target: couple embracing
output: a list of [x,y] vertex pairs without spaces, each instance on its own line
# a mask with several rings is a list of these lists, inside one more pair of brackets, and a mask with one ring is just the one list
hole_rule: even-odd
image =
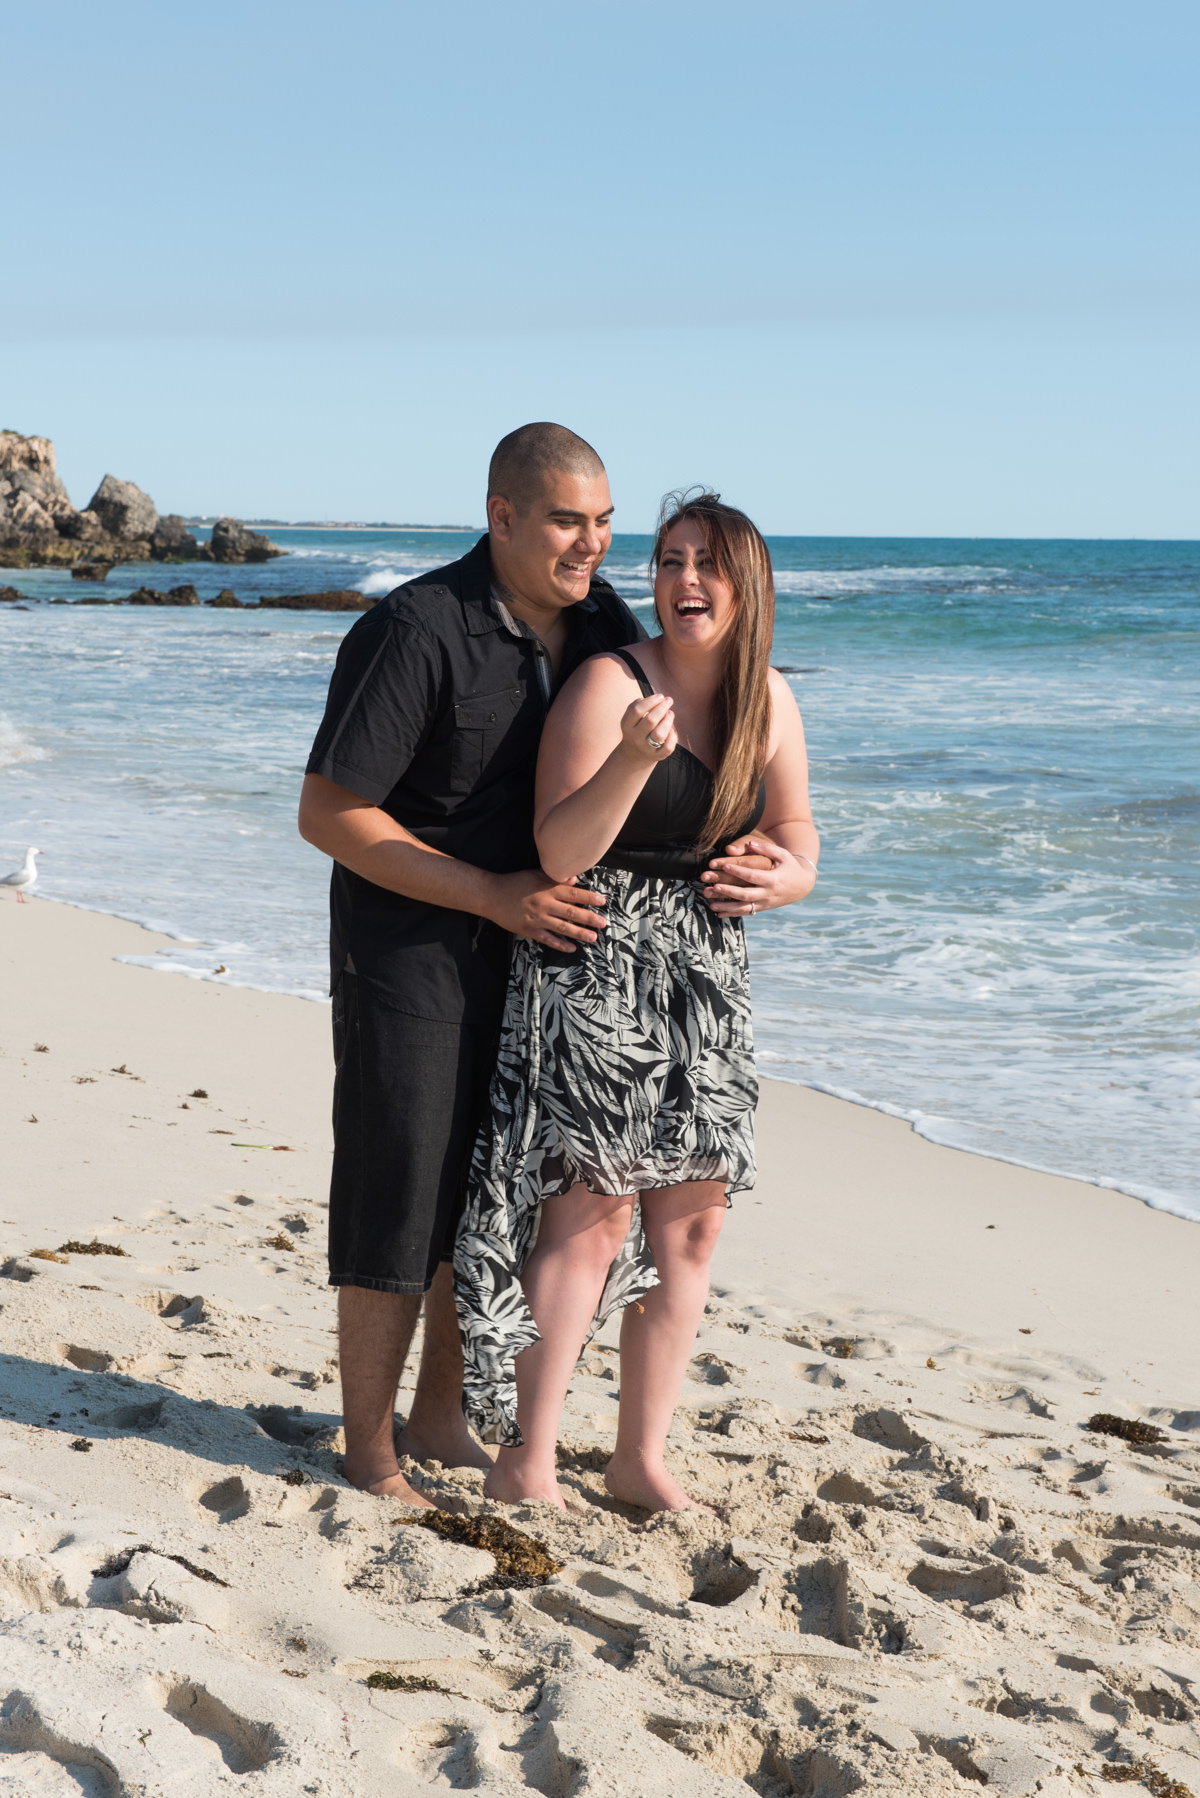
[[[620,1422],[605,1484],[617,1498],[656,1511],[692,1503],[664,1466],[666,1436],[708,1294],[709,1264],[730,1195],[753,1184],[754,1069],[742,917],[804,898],[815,882],[818,841],[809,810],[803,728],[789,687],[769,666],[774,596],[769,551],[750,519],[711,493],[666,501],[651,560],[658,634],[649,638],[598,569],[610,545],[612,505],[605,468],[591,446],[560,425],[528,424],[501,440],[488,470],[488,532],[463,559],[396,589],[345,635],[304,783],[300,831],[334,860],[331,894],[335,1077],[329,1280],[337,1286],[347,1479],[362,1490],[426,1504],[399,1472],[398,1455],[487,1468],[485,1491],[498,1502],[563,1501],[555,1474],[555,1445],[569,1381],[585,1340],[621,1308]],[[406,1427],[394,1435],[395,1397],[422,1301],[426,1333]],[[475,1437],[500,1444],[493,1461]]]

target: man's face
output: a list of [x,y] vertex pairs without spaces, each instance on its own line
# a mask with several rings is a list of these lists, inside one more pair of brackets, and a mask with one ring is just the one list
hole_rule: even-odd
[[590,478],[555,472],[545,476],[541,491],[524,514],[506,500],[497,496],[488,501],[489,522],[499,577],[518,597],[540,606],[564,608],[586,598],[591,580],[610,547],[612,503],[606,474]]

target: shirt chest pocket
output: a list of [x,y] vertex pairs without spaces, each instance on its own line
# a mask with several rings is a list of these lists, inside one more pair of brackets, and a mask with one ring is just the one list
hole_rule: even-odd
[[464,796],[475,788],[512,727],[523,700],[523,690],[517,686],[463,699],[454,705],[454,725],[451,743],[450,779],[453,793]]

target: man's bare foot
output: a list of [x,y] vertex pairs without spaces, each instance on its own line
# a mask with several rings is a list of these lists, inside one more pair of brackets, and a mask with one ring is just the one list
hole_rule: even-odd
[[[420,1509],[432,1509],[437,1508],[425,1496],[412,1487],[397,1468],[393,1473],[385,1473],[376,1478],[355,1478],[349,1466],[344,1466],[345,1477],[356,1489],[372,1496],[397,1499],[410,1507]],[[375,1470],[369,1468],[364,1470],[368,1475]]]
[[604,1481],[607,1492],[623,1502],[655,1512],[694,1510],[714,1514],[711,1507],[690,1498],[663,1468],[651,1469],[639,1463],[618,1465],[614,1457],[605,1472]]
[[568,1508],[555,1476],[526,1466],[517,1458],[521,1452],[501,1450],[484,1483],[485,1495],[499,1502],[508,1504],[546,1502],[564,1511]]
[[445,1468],[475,1468],[490,1472],[493,1465],[492,1459],[470,1433],[465,1424],[439,1430],[415,1430],[410,1422],[395,1438],[397,1456],[407,1456],[418,1462],[437,1461]]

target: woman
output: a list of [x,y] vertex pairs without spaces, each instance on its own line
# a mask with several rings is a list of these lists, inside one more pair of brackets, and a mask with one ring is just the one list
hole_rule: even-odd
[[768,548],[747,517],[709,493],[666,501],[651,560],[660,637],[589,661],[569,680],[548,716],[538,763],[535,830],[544,871],[559,882],[578,877],[607,896],[607,926],[595,944],[566,956],[524,939],[516,941],[490,1115],[477,1142],[454,1266],[466,1365],[465,1411],[479,1433],[502,1444],[484,1489],[497,1500],[563,1502],[555,1476],[555,1445],[568,1383],[585,1339],[622,1306],[620,1425],[605,1484],[617,1498],[654,1510],[687,1509],[691,1501],[664,1468],[665,1439],[708,1293],[708,1268],[729,1195],[754,1184],[752,1120],[756,1098],[742,917],[804,898],[815,882],[818,839],[810,817],[803,726],[787,683],[768,666],[775,600]]

